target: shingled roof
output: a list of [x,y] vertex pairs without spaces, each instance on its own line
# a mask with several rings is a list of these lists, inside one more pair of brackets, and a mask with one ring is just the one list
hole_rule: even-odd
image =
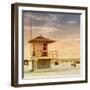
[[40,35],[41,36],[35,37],[37,38],[32,39],[29,41],[27,42],[29,43],[40,42],[44,42],[51,43],[55,42],[55,40],[51,40],[44,37]]

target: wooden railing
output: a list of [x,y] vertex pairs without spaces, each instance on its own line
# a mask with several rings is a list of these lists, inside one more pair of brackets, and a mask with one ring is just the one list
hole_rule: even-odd
[[46,51],[36,50],[38,51],[33,51],[33,56],[40,57],[56,57],[54,58],[58,57],[58,51],[54,50],[55,51]]

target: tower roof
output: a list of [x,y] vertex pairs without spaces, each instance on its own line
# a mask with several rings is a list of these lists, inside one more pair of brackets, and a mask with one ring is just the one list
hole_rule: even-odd
[[28,41],[28,43],[40,42],[44,42],[51,43],[55,42],[55,40],[51,40],[44,37],[40,35],[40,36],[37,37]]

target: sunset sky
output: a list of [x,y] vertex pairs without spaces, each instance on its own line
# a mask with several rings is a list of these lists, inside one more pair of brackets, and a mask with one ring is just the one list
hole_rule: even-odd
[[[66,59],[71,58],[80,58],[80,14],[76,14],[62,13],[46,12],[27,11],[24,11],[23,14],[23,18],[24,22],[23,20],[24,28],[24,59],[30,59],[30,43],[27,42],[31,39],[29,38],[34,38],[40,35],[41,35],[52,40],[56,40],[56,42],[49,45],[49,50],[57,50],[59,54],[59,58],[68,58]],[[32,34],[31,32],[32,30]]]

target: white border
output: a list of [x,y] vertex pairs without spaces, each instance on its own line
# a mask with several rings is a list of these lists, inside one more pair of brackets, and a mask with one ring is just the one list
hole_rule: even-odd
[[[38,83],[53,82],[57,82],[70,81],[74,81],[85,80],[85,11],[83,10],[76,10],[72,9],[74,10],[70,9],[61,9],[47,8],[43,8],[37,7],[39,8],[35,7],[25,7],[19,6],[18,11],[18,17],[19,15],[18,19],[19,17],[18,22],[19,22],[18,25],[18,36],[19,34],[18,47],[19,47],[18,50],[19,54],[18,52],[18,66],[19,64],[18,71],[18,83],[21,84],[28,84],[32,83],[30,84]],[[80,68],[82,69],[80,69],[81,75],[79,76],[73,77],[69,77],[55,78],[47,78],[49,79],[44,78],[40,79],[41,78],[35,79],[29,79],[25,80],[27,79],[22,79],[22,10],[26,10],[41,11],[45,11],[60,12],[75,13],[81,13],[81,22],[80,27],[81,25],[80,32],[80,60],[81,64]]]

